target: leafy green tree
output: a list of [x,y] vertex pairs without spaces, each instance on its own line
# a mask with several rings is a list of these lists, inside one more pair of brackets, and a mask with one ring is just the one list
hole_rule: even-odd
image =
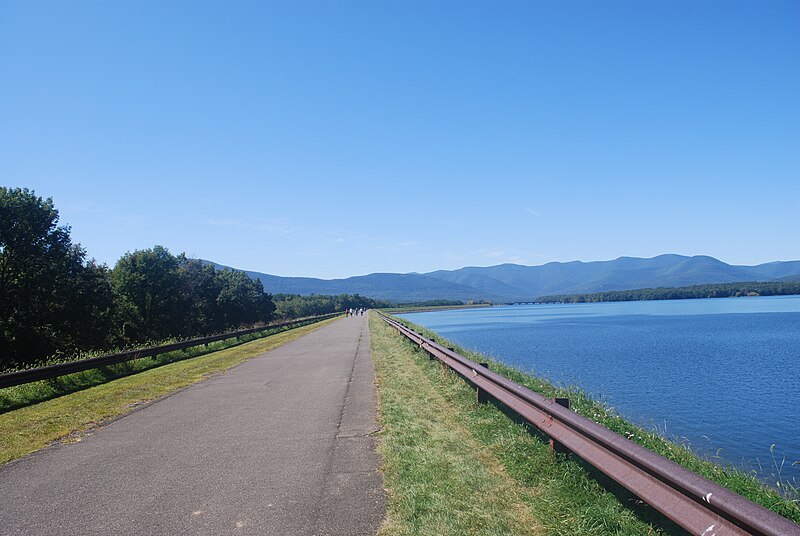
[[185,335],[206,334],[224,330],[226,326],[224,316],[217,303],[217,299],[223,288],[223,283],[213,266],[206,264],[194,259],[188,259],[182,254],[179,258],[179,272],[184,311],[184,331]]
[[252,280],[244,272],[220,271],[183,255],[175,256],[162,246],[126,253],[111,270],[86,258],[86,252],[80,245],[71,243],[69,226],[58,226],[59,216],[51,198],[44,199],[27,189],[0,187],[0,370],[32,363],[59,353],[107,349],[114,346],[160,340],[177,336],[193,336],[228,330],[246,324],[265,322],[272,318],[275,306],[259,280]]
[[194,336],[234,329],[243,325],[269,321],[275,306],[269,296],[264,293],[261,281],[251,279],[244,272],[229,270],[218,271],[200,261],[188,259],[182,254],[176,257],[161,245],[151,249],[135,251],[122,257],[111,272],[111,279],[122,318],[122,328],[125,340],[129,342],[139,342],[178,336]]
[[44,199],[28,189],[0,187],[0,367],[15,366],[33,362],[55,352],[102,347],[107,341],[114,314],[110,288],[105,267],[86,261],[86,252],[77,244],[71,243],[69,226],[58,226],[59,215],[51,198]]
[[56,287],[62,290],[63,299],[55,300],[60,303],[67,303],[61,316],[63,323],[59,329],[61,345],[65,351],[73,350],[103,349],[116,345],[119,341],[117,328],[118,324],[118,313],[107,267],[92,260],[85,263],[72,265],[75,270],[71,277],[66,278]]
[[264,293],[263,286],[260,280],[252,279],[244,272],[226,269],[216,272],[222,283],[222,288],[217,298],[217,303],[225,320],[226,326],[233,328],[246,324],[250,324],[258,322],[265,322],[272,318],[275,307],[270,297]]
[[122,329],[123,337],[129,341],[156,340],[178,335],[183,332],[180,316],[183,308],[181,297],[181,281],[179,267],[179,259],[171,254],[165,247],[156,245],[154,248],[126,253],[117,263],[111,272],[111,282],[121,310],[124,315]]

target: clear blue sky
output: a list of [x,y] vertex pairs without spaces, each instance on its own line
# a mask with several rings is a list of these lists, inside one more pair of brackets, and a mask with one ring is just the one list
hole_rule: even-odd
[[800,1],[379,2],[0,1],[0,185],[27,187],[54,199],[62,220],[93,257],[112,266],[124,252],[159,245],[231,266],[276,274],[333,278],[381,271],[410,272],[515,262],[525,264],[679,253],[711,255],[733,264],[800,259]]

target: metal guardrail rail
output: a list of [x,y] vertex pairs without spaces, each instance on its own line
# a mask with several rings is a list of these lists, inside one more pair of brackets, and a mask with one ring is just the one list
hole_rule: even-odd
[[73,373],[107,366],[141,358],[150,357],[173,351],[181,350],[222,340],[229,339],[273,329],[285,328],[301,324],[320,321],[336,316],[341,313],[334,313],[313,317],[309,317],[281,323],[205,337],[158,346],[128,351],[75,361],[2,374],[0,374],[0,389],[46,379],[54,378]]
[[395,328],[429,354],[452,369],[475,386],[504,404],[554,440],[611,478],[690,533],[700,536],[742,535],[746,534],[780,536],[800,535],[799,525],[659,455],[560,405],[553,399],[549,399],[514,382],[419,334],[393,319],[381,314],[382,319]]

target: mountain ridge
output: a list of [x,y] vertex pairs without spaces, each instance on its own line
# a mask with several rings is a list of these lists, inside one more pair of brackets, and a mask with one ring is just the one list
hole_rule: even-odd
[[[650,258],[624,257],[606,261],[588,261],[552,262],[536,266],[530,266],[508,263],[485,267],[466,267],[455,270],[440,270],[424,273],[377,273],[338,279],[322,279],[307,277],[285,277],[247,270],[241,270],[250,276],[261,280],[266,291],[275,294],[358,294],[368,297],[400,303],[439,299],[504,303],[532,301],[538,296],[558,294],[578,294],[617,290],[662,287],[677,287],[702,284],[767,281],[789,278],[800,278],[800,261],[774,261],[753,266],[731,265],[710,256],[686,256],[674,254],[665,254]],[[238,269],[203,260],[219,269],[227,268]]]

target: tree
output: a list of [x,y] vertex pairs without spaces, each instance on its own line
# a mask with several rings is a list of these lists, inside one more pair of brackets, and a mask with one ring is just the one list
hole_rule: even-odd
[[276,303],[276,315],[280,318],[286,319],[340,312],[348,308],[368,308],[387,307],[393,305],[389,302],[384,302],[361,296],[357,294],[353,295],[342,294],[334,296],[324,295],[311,295],[277,294],[273,297]]
[[265,294],[260,280],[253,280],[243,272],[228,270],[218,271],[200,261],[188,259],[182,254],[176,257],[161,245],[151,249],[134,251],[123,256],[111,272],[111,279],[122,319],[122,331],[126,342],[139,342],[179,336],[194,336],[236,328],[242,325],[269,321],[275,308],[269,295]]
[[114,293],[110,282],[108,267],[91,260],[81,263],[75,262],[72,267],[74,272],[60,281],[55,288],[62,294],[61,298],[57,298],[53,301],[62,305],[61,324],[56,330],[59,334],[59,346],[66,351],[72,350],[103,349],[113,346],[119,342],[118,323],[118,311],[115,305]]
[[246,324],[250,324],[258,322],[265,322],[271,319],[275,308],[270,296],[264,293],[262,282],[257,279],[252,279],[244,272],[226,269],[216,272],[222,283],[222,288],[216,300],[225,321],[226,327],[233,328]]
[[86,258],[86,252],[80,245],[71,243],[69,226],[58,226],[59,216],[51,198],[44,199],[27,189],[0,187],[0,370],[32,363],[55,354],[161,340],[172,337],[201,335],[270,320],[275,309],[271,297],[264,293],[261,281],[251,279],[243,272],[219,271],[183,255],[175,256],[162,246],[127,253],[116,264],[113,270]]
[[123,314],[122,335],[128,341],[137,341],[161,339],[182,334],[180,315],[182,311],[181,284],[179,269],[179,259],[171,254],[166,248],[157,245],[151,249],[134,251],[125,254],[117,263],[111,272],[111,280],[119,307]]
[[223,283],[214,267],[195,259],[188,259],[183,255],[179,255],[179,271],[181,286],[182,298],[185,310],[184,319],[184,333],[189,336],[197,334],[207,334],[222,330],[226,327],[223,315],[217,304],[217,298],[222,290]]
[[106,341],[113,311],[113,305],[105,267],[86,261],[86,253],[79,244],[71,243],[69,226],[58,226],[59,215],[51,198],[44,199],[28,189],[0,187],[0,368],[33,362],[57,351],[94,348],[102,346]]

